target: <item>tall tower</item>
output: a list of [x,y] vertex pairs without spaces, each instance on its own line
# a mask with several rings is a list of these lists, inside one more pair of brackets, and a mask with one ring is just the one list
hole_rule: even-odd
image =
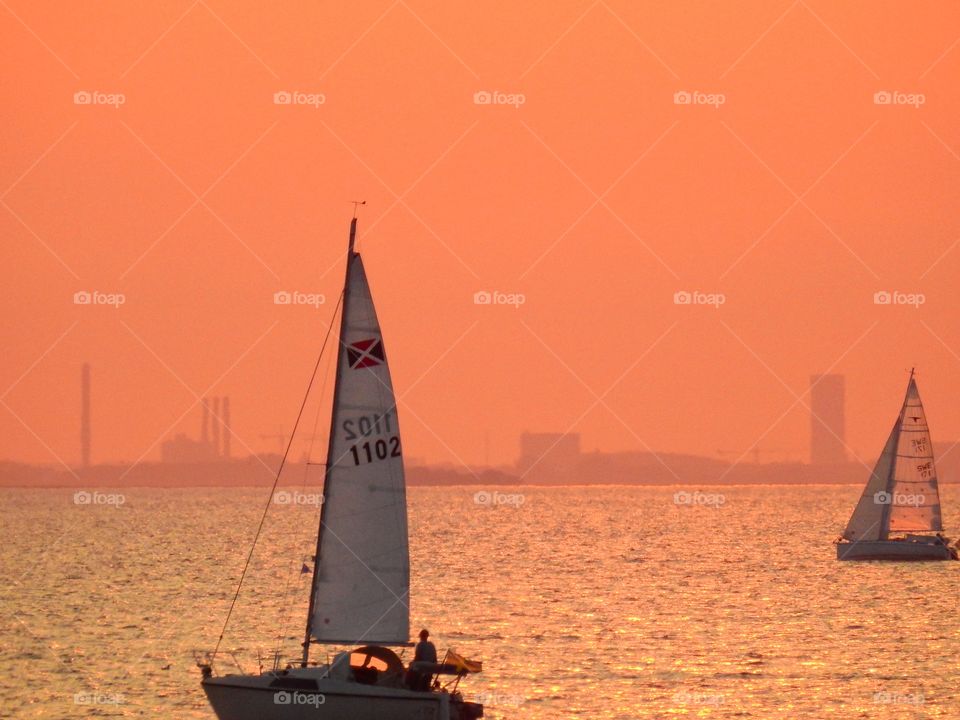
[[811,429],[810,458],[811,464],[832,464],[843,463],[847,461],[845,442],[845,379],[842,374],[811,375]]
[[83,467],[89,467],[90,461],[91,432],[90,425],[90,364],[84,363],[81,369],[81,423],[80,432],[81,454],[81,463]]

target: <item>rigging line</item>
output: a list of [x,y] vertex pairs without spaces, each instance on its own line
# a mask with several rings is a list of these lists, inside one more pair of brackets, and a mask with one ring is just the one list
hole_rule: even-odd
[[[239,580],[237,588],[226,617],[225,622],[210,660],[211,664],[214,662],[239,596],[246,574],[248,570],[274,496],[283,469],[292,446],[298,427],[318,370],[335,323],[331,321],[329,325],[309,382],[288,442],[263,512],[249,553]],[[333,314],[334,320],[342,302],[344,294],[342,290]]]
[[[304,466],[302,489],[306,493],[310,465],[325,465],[325,463],[312,463],[308,460],[313,457],[312,453],[317,435],[322,407],[322,403],[318,402],[314,425],[309,440],[309,444],[307,452],[307,461]],[[289,618],[290,603],[286,603],[281,609],[280,626],[280,632],[278,636],[275,657],[279,657],[285,632],[284,633],[285,624]],[[284,592],[284,596],[289,599],[295,587],[292,581],[295,576],[298,580],[303,576],[300,567],[302,561],[298,561],[295,575],[288,576],[287,585]],[[332,355],[327,360],[327,366],[323,375],[323,382],[320,392],[320,398],[325,396],[330,374],[329,372]],[[336,319],[336,308],[331,323],[331,328]],[[291,536],[298,538],[298,534],[294,532]]]

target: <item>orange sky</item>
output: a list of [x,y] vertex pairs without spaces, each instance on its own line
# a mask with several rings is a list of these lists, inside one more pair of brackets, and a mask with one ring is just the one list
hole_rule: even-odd
[[[960,438],[960,342],[956,282],[960,268],[960,84],[960,5],[954,2],[630,2],[619,0],[538,3],[396,2],[268,4],[209,0],[136,4],[113,0],[65,9],[64,3],[4,0],[0,175],[4,352],[0,361],[0,458],[71,464],[79,459],[79,372],[84,359],[93,365],[93,461],[157,459],[162,438],[197,430],[199,394],[227,394],[233,398],[234,453],[275,449],[259,436],[290,428],[332,308],[275,306],[278,289],[337,296],[352,200],[365,197],[360,242],[379,308],[401,406],[407,456],[457,463],[483,462],[486,435],[494,462],[513,460],[521,430],[579,431],[587,449],[743,453],[757,441],[770,457],[806,457],[808,375],[830,370],[847,374],[848,443],[865,460],[878,453],[901,401],[909,366],[916,365],[935,441]],[[524,294],[520,308],[473,304],[476,290]],[[122,307],[74,305],[77,290],[124,294]],[[921,307],[875,305],[878,290],[923,294]],[[722,307],[675,305],[677,291],[724,294]],[[524,94],[521,106],[474,104],[478,90]],[[276,105],[274,92],[323,94],[323,105]],[[123,95],[123,105],[74,104],[81,91]],[[723,105],[674,103],[675,92],[722,94]],[[922,96],[923,105],[874,103],[879,90]]]

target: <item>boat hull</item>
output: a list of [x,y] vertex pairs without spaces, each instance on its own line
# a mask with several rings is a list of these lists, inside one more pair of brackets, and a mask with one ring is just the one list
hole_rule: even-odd
[[899,541],[858,541],[860,542],[837,543],[837,560],[880,560],[903,561],[930,561],[955,559],[950,547],[941,544]]
[[482,706],[456,700],[446,693],[430,692],[417,692],[396,688],[380,688],[333,680],[317,682],[317,689],[302,690],[271,687],[271,676],[229,676],[203,679],[202,686],[219,720],[466,720],[482,716]]

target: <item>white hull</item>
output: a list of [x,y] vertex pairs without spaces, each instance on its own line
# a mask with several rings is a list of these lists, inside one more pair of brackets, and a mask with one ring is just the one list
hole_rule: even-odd
[[887,540],[888,541],[870,541],[847,542],[837,544],[837,560],[883,560],[906,561],[949,560],[954,558],[950,548],[944,545],[931,543]]
[[352,682],[320,678],[315,681],[316,689],[309,688],[299,689],[277,685],[278,678],[271,674],[259,676],[244,676],[232,675],[203,679],[202,686],[219,720],[466,720],[481,716],[469,710],[480,706],[462,702],[443,692],[417,692],[405,689],[368,686]]

